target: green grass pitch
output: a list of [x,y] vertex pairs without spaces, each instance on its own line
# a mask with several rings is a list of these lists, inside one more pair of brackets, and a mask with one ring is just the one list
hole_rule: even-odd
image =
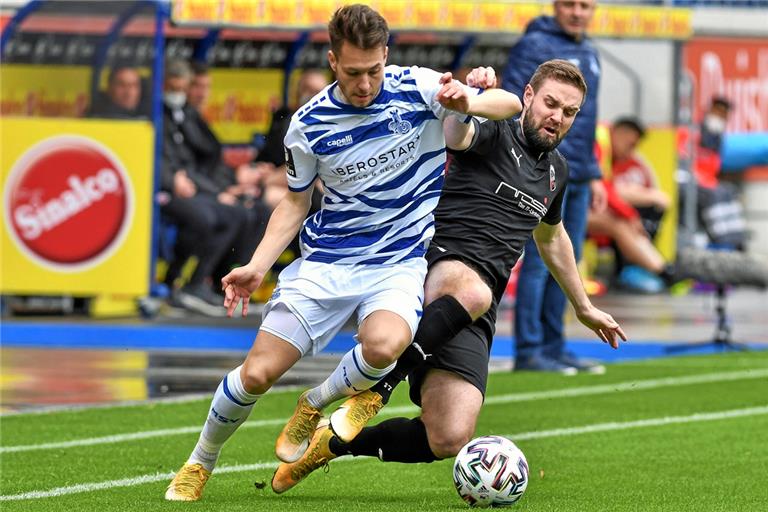
[[[486,402],[478,422],[477,435],[492,434],[508,435],[525,452],[532,472],[528,489],[514,510],[557,511],[768,511],[768,351],[629,362],[609,365],[607,375],[565,377],[555,375],[496,373],[491,376]],[[0,420],[0,508],[4,511],[152,511],[175,510],[224,511],[422,511],[467,509],[454,490],[451,476],[452,460],[414,465],[383,463],[373,459],[345,457],[332,462],[328,472],[318,471],[284,496],[256,488],[254,482],[269,481],[276,463],[273,453],[274,438],[293,409],[298,390],[271,392],[259,402],[248,421],[226,446],[202,500],[196,503],[167,503],[162,498],[171,473],[183,463],[194,444],[207,411],[209,400],[4,416]],[[407,402],[404,384],[380,416],[415,415],[416,409]]]

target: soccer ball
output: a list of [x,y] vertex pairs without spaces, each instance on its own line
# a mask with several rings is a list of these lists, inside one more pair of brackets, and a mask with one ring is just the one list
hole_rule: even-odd
[[529,468],[525,457],[521,450],[509,439],[499,436],[483,436],[472,440],[463,447],[456,457],[453,469],[454,484],[460,497],[474,507],[504,506],[513,504],[523,495],[528,483]]

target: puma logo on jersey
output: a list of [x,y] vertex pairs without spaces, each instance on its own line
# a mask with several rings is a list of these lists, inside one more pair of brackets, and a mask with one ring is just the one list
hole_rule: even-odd
[[516,163],[519,168],[520,164],[520,160],[522,156],[522,152],[519,156],[516,152],[514,147],[513,146],[510,150],[516,160]]

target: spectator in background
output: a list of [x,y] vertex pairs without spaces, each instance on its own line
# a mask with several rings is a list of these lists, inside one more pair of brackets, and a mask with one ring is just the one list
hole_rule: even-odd
[[[566,59],[578,66],[585,78],[588,88],[586,98],[568,136],[558,147],[567,159],[569,167],[569,181],[563,206],[563,223],[572,242],[576,259],[581,258],[581,250],[586,233],[587,213],[591,205],[596,212],[605,209],[606,194],[601,179],[601,172],[593,151],[597,118],[597,98],[601,70],[597,51],[585,33],[594,13],[597,0],[554,0],[554,16],[541,16],[531,21],[522,37],[511,49],[509,63],[502,84],[505,89],[521,96],[528,79],[540,64],[551,59]],[[578,358],[564,348],[563,320],[566,298],[554,278],[550,275],[533,242],[529,241],[526,245],[517,287],[518,292],[515,310],[516,370],[550,371],[571,374],[581,371],[600,373],[605,369],[597,362]]]
[[212,84],[212,79],[207,65],[198,61],[191,62],[192,77],[187,94],[187,103],[201,114],[208,101]]
[[[317,69],[306,69],[300,74],[295,93],[290,103],[279,107],[273,114],[270,126],[263,145],[259,151],[252,166],[238,168],[238,179],[244,182],[262,182],[267,186],[263,198],[265,203],[273,208],[278,204],[287,190],[287,182],[285,170],[285,153],[283,141],[288,129],[292,115],[297,110],[329,84],[328,76],[324,71]],[[309,214],[311,215],[319,209],[322,190],[321,186],[316,186]],[[298,246],[295,246],[296,252],[298,255]]]
[[697,182],[697,208],[699,221],[707,234],[710,243],[717,248],[744,250],[746,241],[746,223],[742,206],[737,197],[737,190],[730,184],[720,182],[721,159],[720,155],[722,142],[731,108],[730,102],[725,97],[713,97],[708,111],[705,115],[700,126],[699,141],[694,162],[694,172]]
[[[664,259],[654,245],[652,240],[658,229],[661,219],[669,205],[669,196],[657,187],[654,172],[635,151],[637,146],[645,134],[645,126],[635,117],[623,117],[616,120],[610,128],[610,178],[604,180],[608,201],[608,208],[601,212],[591,211],[588,217],[588,231],[590,235],[607,236],[615,244],[619,283],[630,289],[647,292],[657,292],[676,281],[674,269]],[[633,265],[622,268],[625,261]]]
[[656,176],[652,168],[641,156],[636,153],[636,148],[645,135],[646,128],[639,119],[627,116],[616,119],[610,128],[611,154],[611,174],[608,182],[619,198],[632,207],[637,213],[644,229],[652,240],[655,237],[663,217],[670,204],[670,199],[667,193],[658,187]]
[[196,111],[186,104],[186,95],[192,75],[188,63],[178,60],[171,60],[166,65],[163,100],[164,105],[163,134],[164,139],[161,175],[161,193],[159,198],[162,216],[178,225],[178,235],[173,256],[164,281],[172,290],[184,264],[190,256],[197,256],[198,263],[189,281],[173,296],[173,300],[194,311],[213,316],[224,316],[223,298],[213,291],[212,276],[214,270],[226,254],[232,251],[238,237],[242,235],[246,220],[246,213],[233,195],[225,190],[213,179],[205,168],[205,161],[193,148],[188,140],[189,128],[195,125]]
[[111,69],[108,79],[108,87],[106,93],[100,92],[94,97],[86,117],[119,119],[148,118],[148,110],[142,100],[142,80],[137,68],[126,66],[116,66]]
[[246,264],[263,236],[271,210],[261,199],[267,186],[260,180],[245,183],[239,180],[244,175],[224,163],[222,157],[223,150],[222,145],[203,116],[202,110],[210,94],[212,81],[207,64],[194,61],[191,65],[192,75],[187,96],[188,114],[180,127],[184,134],[186,143],[194,154],[198,168],[219,187],[221,200],[230,205],[238,205],[244,209],[246,214],[246,224],[243,232],[234,243],[234,247],[217,266],[213,273],[213,279],[216,283],[234,267]]

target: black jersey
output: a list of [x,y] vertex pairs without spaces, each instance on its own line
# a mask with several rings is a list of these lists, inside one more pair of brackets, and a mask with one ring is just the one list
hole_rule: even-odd
[[435,212],[436,232],[429,250],[433,253],[432,262],[441,258],[438,252],[451,253],[477,270],[488,281],[497,303],[503,293],[512,268],[520,256],[525,244],[541,221],[554,225],[561,221],[561,209],[568,172],[566,160],[557,150],[543,153],[532,153],[525,140],[519,120],[492,121],[480,122],[473,119],[475,135],[469,147],[463,151],[452,151],[452,157],[439,203]]

